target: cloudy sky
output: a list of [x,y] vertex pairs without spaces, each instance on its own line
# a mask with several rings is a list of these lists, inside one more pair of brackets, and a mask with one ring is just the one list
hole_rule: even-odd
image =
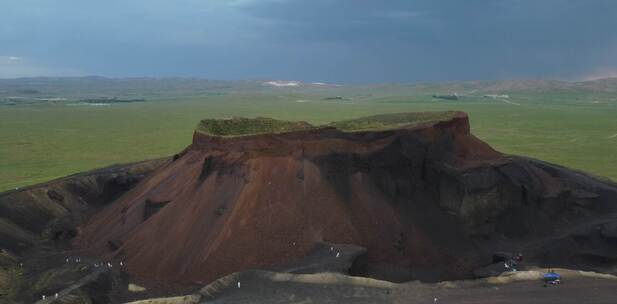
[[277,79],[350,83],[529,78],[587,79],[617,75],[617,1],[607,0],[340,0],[117,0],[94,1],[73,0],[0,0],[0,77],[99,75],[113,77],[149,76],[153,77],[186,76],[220,79]]

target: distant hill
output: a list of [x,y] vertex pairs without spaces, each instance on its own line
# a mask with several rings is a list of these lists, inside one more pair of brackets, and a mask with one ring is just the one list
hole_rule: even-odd
[[138,99],[143,98],[150,100],[159,98],[168,100],[196,96],[218,96],[238,94],[249,95],[260,94],[282,96],[296,94],[311,95],[309,99],[335,101],[379,100],[381,98],[419,96],[453,96],[457,94],[464,96],[480,96],[488,94],[543,93],[547,92],[558,93],[609,94],[617,93],[617,78],[600,79],[591,81],[574,82],[551,80],[510,80],[488,81],[469,81],[434,83],[396,84],[335,85],[322,83],[278,80],[274,81],[252,80],[213,80],[194,78],[107,78],[90,76],[92,77],[0,79],[0,101],[14,99],[32,102],[45,102],[52,98],[62,98],[71,101],[98,98]]
[[412,86],[419,90],[432,90],[456,92],[464,92],[475,91],[479,93],[523,92],[539,92],[562,91],[581,91],[611,93],[617,92],[617,78],[607,78],[590,81],[578,82],[574,82],[551,80],[514,80],[492,81],[474,81],[425,84],[419,84]]

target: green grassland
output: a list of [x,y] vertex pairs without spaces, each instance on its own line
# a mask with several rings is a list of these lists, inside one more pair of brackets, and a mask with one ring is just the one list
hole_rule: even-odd
[[[155,92],[145,85],[141,91],[126,85],[128,93],[116,94],[113,88],[104,88],[105,96],[144,97],[146,102],[115,104],[99,106],[76,103],[72,95],[76,88],[57,88],[51,85],[46,97],[70,96],[66,102],[39,102],[0,106],[0,191],[36,183],[78,172],[113,164],[131,162],[174,154],[189,144],[196,126],[201,120],[237,117],[268,117],[291,121],[305,121],[313,125],[320,125],[372,115],[390,113],[462,110],[470,114],[472,132],[502,152],[533,157],[617,180],[617,94],[605,91],[599,92],[555,90],[508,92],[510,96],[506,101],[482,97],[482,92],[453,101],[435,100],[430,95],[452,92],[452,88],[427,86],[412,88],[401,86],[380,86],[346,87],[333,89],[315,88],[263,88],[251,83],[227,85],[215,82],[210,88],[179,87],[165,88]],[[95,88],[88,87],[88,97],[102,97]],[[0,96],[14,94],[0,84]],[[346,100],[323,100],[329,96],[345,96]],[[470,91],[477,90],[472,86],[462,88]]]

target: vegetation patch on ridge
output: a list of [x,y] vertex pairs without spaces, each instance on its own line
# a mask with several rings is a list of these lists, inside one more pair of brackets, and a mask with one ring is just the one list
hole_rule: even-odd
[[454,111],[438,111],[434,112],[413,112],[386,114],[375,115],[330,123],[328,126],[331,126],[343,131],[354,131],[377,130],[382,130],[400,128],[411,127],[423,123],[447,120],[453,118],[456,112]]
[[287,121],[261,117],[253,118],[234,117],[230,119],[205,119],[200,122],[197,128],[197,131],[210,135],[223,136],[237,136],[261,134],[280,133],[305,130],[315,128],[311,124],[301,121]]
[[[230,119],[206,119],[201,121],[197,127],[197,131],[210,135],[221,136],[242,136],[260,134],[280,133],[312,129],[317,127],[302,121],[288,121],[262,117],[252,118],[235,117]],[[446,120],[452,118],[456,112],[452,111],[440,111],[438,112],[416,112],[385,114],[376,115],[329,123],[320,127],[334,127],[342,131],[350,132],[355,131],[381,130],[410,127],[423,123]]]

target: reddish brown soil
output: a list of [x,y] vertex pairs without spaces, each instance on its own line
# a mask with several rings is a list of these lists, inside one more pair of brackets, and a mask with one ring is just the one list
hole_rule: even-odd
[[[524,205],[533,200],[542,203],[553,178],[540,169],[518,164],[507,165],[509,160],[469,133],[468,115],[460,113],[452,120],[392,131],[346,133],[330,128],[282,134],[224,138],[195,133],[192,144],[176,161],[164,166],[82,226],[74,243],[75,248],[103,258],[123,260],[130,274],[145,280],[167,282],[192,282],[207,283],[226,274],[244,269],[280,265],[305,255],[319,242],[356,244],[368,249],[368,262],[372,269],[381,265],[406,270],[411,278],[437,279],[466,277],[478,263],[476,237],[509,232],[496,221],[504,210],[515,208],[530,212]],[[495,205],[465,205],[469,196],[487,197],[495,193],[500,199]],[[503,166],[523,167],[515,173],[499,173]]]

